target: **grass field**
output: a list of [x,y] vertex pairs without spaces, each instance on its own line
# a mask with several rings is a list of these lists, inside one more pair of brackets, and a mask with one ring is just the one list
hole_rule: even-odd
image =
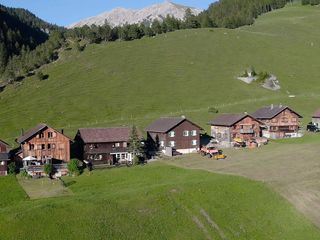
[[55,197],[59,197],[72,195],[72,193],[70,189],[66,188],[60,180],[50,180],[49,178],[33,179],[26,179],[20,176],[18,176],[18,181],[24,190],[28,195],[30,199],[37,199]]
[[320,166],[319,157],[320,151],[319,147],[320,141],[320,134],[314,135],[308,135],[304,138],[293,140],[291,139],[274,142],[267,146],[257,149],[248,149],[240,150],[230,149],[224,150],[228,157],[223,161],[216,161],[196,155],[184,156],[168,163],[187,168],[196,169],[202,169],[219,173],[224,173],[244,176],[256,180],[264,182],[273,189],[284,197],[316,224],[320,228],[320,182],[319,178],[320,174]]
[[[118,42],[88,46],[84,52],[68,51],[63,52],[60,60],[44,68],[43,72],[50,75],[49,80],[41,81],[31,78],[23,82],[21,86],[9,86],[0,96],[0,126],[0,136],[11,143],[20,134],[21,128],[27,129],[41,122],[45,122],[57,128],[65,128],[67,134],[73,137],[78,127],[119,125],[135,123],[142,128],[159,116],[174,115],[185,115],[204,126],[214,115],[208,113],[208,107],[216,106],[221,112],[252,112],[262,105],[274,103],[288,104],[306,116],[305,123],[314,110],[319,107],[320,93],[318,60],[320,53],[320,12],[318,7],[293,5],[264,15],[253,25],[234,30],[222,29],[202,29],[179,31],[158,36],[130,42]],[[266,90],[255,84],[249,86],[234,79],[249,66],[254,66],[257,71],[267,71],[278,76],[283,89],[277,93]],[[297,95],[294,99],[288,98],[289,94]]]
[[[1,239],[124,239],[257,239],[261,240],[268,239],[295,240],[316,239],[320,238],[320,231],[309,222],[286,201],[263,184],[240,177],[215,174],[203,171],[182,169],[159,163],[154,163],[142,167],[126,168],[107,170],[97,170],[91,175],[85,174],[76,178],[64,178],[65,181],[74,194],[68,197],[62,197],[34,200],[27,200],[25,195],[14,178],[0,178],[1,189],[13,189],[7,192],[1,192],[0,205],[0,221]],[[15,201],[11,204],[6,204],[14,197]]]

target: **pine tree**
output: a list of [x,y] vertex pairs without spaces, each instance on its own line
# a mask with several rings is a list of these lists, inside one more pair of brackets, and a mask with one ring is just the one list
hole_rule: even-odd
[[135,125],[132,126],[132,127],[130,136],[128,144],[129,144],[128,148],[129,152],[133,155],[135,164],[138,164],[139,162],[139,156],[140,158],[143,154],[143,147],[141,143],[141,140],[138,133],[137,129]]

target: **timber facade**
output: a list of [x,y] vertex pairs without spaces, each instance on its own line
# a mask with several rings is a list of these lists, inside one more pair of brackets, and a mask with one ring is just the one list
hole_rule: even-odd
[[200,136],[202,129],[198,125],[183,117],[179,118],[161,118],[157,120],[150,125],[146,129],[149,145],[154,145],[156,149],[165,152],[165,148],[171,148],[178,152],[183,154],[187,153],[191,153],[200,150]]
[[211,136],[222,146],[227,147],[231,147],[236,140],[240,139],[240,141],[244,142],[248,145],[252,141],[261,136],[261,131],[260,126],[262,123],[258,120],[247,114],[222,114],[215,119],[209,123],[211,127]]
[[1,140],[0,141],[0,176],[6,176],[7,174],[7,170],[9,160],[10,162],[9,156],[10,146],[5,142]]
[[132,154],[128,151],[131,128],[125,127],[120,127],[118,128],[87,128],[79,129],[74,139],[78,158],[94,165],[100,165],[104,164],[112,166],[113,165],[119,164],[122,162],[131,162],[133,159]]
[[302,116],[287,106],[277,105],[272,105],[270,106],[264,107],[256,111],[256,112],[251,115],[265,124],[263,125],[262,135],[267,138],[276,139],[295,137],[300,137],[303,135],[299,132],[300,128],[300,120]]

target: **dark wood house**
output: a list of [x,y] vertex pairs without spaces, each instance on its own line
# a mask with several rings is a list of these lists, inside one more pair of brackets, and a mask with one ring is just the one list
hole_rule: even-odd
[[211,136],[217,140],[219,144],[225,147],[229,147],[233,146],[233,143],[237,141],[245,142],[247,145],[256,138],[260,137],[261,133],[260,125],[263,123],[247,114],[222,114],[209,123],[211,126]]
[[7,175],[7,170],[8,162],[10,161],[9,157],[10,145],[5,142],[1,140],[0,141],[0,176],[4,176]]
[[[39,124],[39,125],[25,133],[16,140],[20,145],[21,149],[20,155],[23,162],[23,166],[31,171],[33,175],[43,175],[43,164],[52,164],[56,165],[59,170],[59,174],[65,174],[67,169],[61,168],[62,164],[68,163],[70,160],[70,144],[71,140],[63,134],[63,130],[60,132],[45,124]],[[57,165],[61,165],[60,167]]]
[[262,135],[267,138],[275,139],[291,137],[299,137],[303,136],[299,132],[300,118],[301,120],[302,116],[287,106],[277,105],[271,105],[262,108],[251,114],[253,117],[263,122],[264,126],[262,131]]
[[152,143],[148,145],[155,145],[158,150],[165,152],[167,148],[171,148],[178,152],[183,154],[188,153],[197,152],[200,148],[200,134],[203,129],[199,126],[184,117],[169,117],[167,118],[161,118],[155,121],[151,124],[145,129],[148,135],[148,142]]
[[318,127],[319,129],[320,127],[320,109],[316,110],[312,116],[312,124]]
[[99,165],[103,164],[112,165],[123,162],[130,162],[133,160],[132,154],[128,152],[128,143],[130,138],[131,132],[131,128],[127,127],[118,127],[116,128],[85,128],[79,129],[76,135],[74,140],[76,147],[76,151],[79,159],[92,163],[92,165]]

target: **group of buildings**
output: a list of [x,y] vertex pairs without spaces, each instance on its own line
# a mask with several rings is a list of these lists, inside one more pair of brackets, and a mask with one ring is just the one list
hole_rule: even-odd
[[[10,152],[10,146],[6,143],[0,140],[0,175],[6,175],[7,171],[7,163],[10,161],[15,161],[16,165],[24,169],[31,175],[43,175],[43,166],[46,164],[52,164],[57,171],[57,176],[67,174],[67,164],[71,158],[77,158],[87,163],[89,162],[93,165],[114,165],[122,161],[132,161],[133,157],[128,148],[131,131],[131,128],[126,127],[110,128],[82,128],[78,130],[74,139],[71,139],[64,134],[63,130],[59,131],[45,124],[39,124],[38,126],[22,134],[16,141],[21,147]],[[273,139],[289,137],[297,137],[301,136],[299,129],[301,115],[289,107],[280,105],[272,105],[262,108],[251,114],[222,114],[209,122],[211,129],[211,136],[219,147],[232,147],[238,142],[242,142],[248,146],[253,143],[257,144],[265,139]],[[151,155],[157,152],[174,155],[173,153],[184,154],[198,151],[204,143],[201,138],[203,130],[200,126],[183,117],[171,118],[160,118],[149,125],[145,130],[147,137],[145,140],[146,151]]]

